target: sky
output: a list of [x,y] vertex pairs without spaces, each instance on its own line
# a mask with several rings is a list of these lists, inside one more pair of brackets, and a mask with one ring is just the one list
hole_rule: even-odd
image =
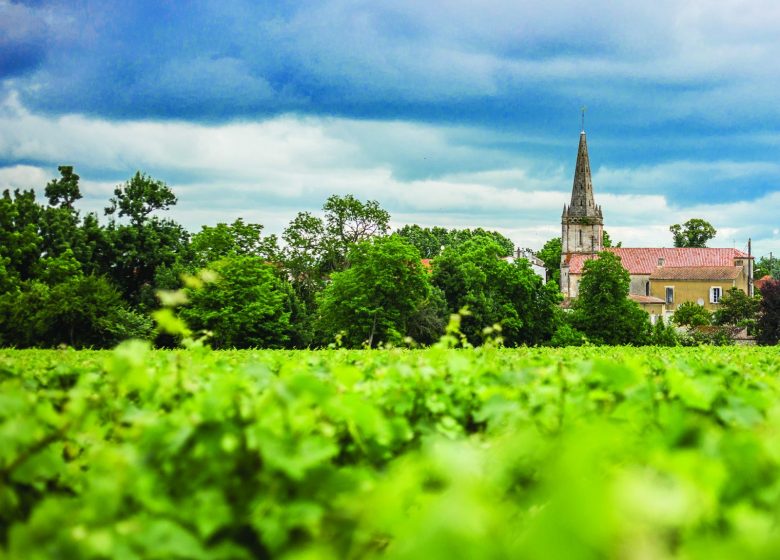
[[279,234],[299,210],[317,213],[330,194],[349,194],[378,201],[392,215],[392,225],[479,227],[501,231],[519,246],[537,249],[548,239],[560,235],[561,209],[570,198],[583,105],[596,201],[603,206],[605,229],[625,246],[671,246],[669,225],[693,218],[708,219],[719,231],[711,246],[745,248],[750,237],[756,255],[780,254],[780,65],[780,3],[768,0],[507,1],[331,0],[308,1],[38,0],[28,2],[0,0],[0,189],[33,188],[41,195],[60,165],[73,165],[82,178],[81,210],[102,212],[114,188],[140,170],[170,185],[180,201],[167,215],[193,230],[242,217]]

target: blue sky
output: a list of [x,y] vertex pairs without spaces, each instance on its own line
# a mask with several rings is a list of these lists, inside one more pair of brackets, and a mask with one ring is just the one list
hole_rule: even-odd
[[560,209],[570,194],[582,105],[588,106],[586,121],[596,197],[612,236],[631,246],[670,245],[669,225],[693,217],[706,218],[719,230],[715,245],[743,247],[751,236],[758,253],[780,252],[780,105],[775,100],[780,87],[780,6],[770,1],[536,2],[303,1],[289,2],[60,1],[0,2],[0,187],[42,188],[60,164],[74,164],[84,181],[83,210],[101,210],[114,187],[140,168],[172,186],[181,200],[171,214],[191,229],[242,216],[278,233],[298,210],[317,210],[328,195],[349,193],[378,200],[392,213],[393,223],[497,228],[522,246],[537,247],[560,231]]

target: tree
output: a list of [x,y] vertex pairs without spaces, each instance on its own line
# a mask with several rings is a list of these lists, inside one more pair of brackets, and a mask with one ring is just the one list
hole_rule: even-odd
[[178,260],[189,261],[189,234],[176,222],[150,215],[153,211],[166,210],[176,203],[176,197],[167,185],[138,172],[123,185],[116,187],[110,206],[105,209],[107,215],[118,213],[118,217],[128,217],[131,225],[121,225],[112,220],[104,233],[108,249],[105,261],[105,271],[121,290],[126,300],[136,305],[141,304],[145,307],[155,306],[152,284],[157,268],[171,265]]
[[779,344],[780,338],[780,280],[772,280],[765,283],[760,289],[761,298],[759,315],[757,327],[757,339],[760,344],[771,345]]
[[148,220],[151,213],[158,210],[166,210],[171,206],[175,205],[177,201],[176,197],[172,191],[164,182],[155,180],[139,171],[123,185],[115,187],[114,196],[110,200],[111,206],[105,208],[106,215],[112,215],[118,211],[118,217],[128,217],[132,225],[139,228]]
[[427,273],[423,270],[418,250],[396,235],[386,237],[379,237],[354,245],[349,252],[348,259],[351,264],[348,269],[333,274],[330,283],[320,296],[320,328],[327,339],[331,340],[338,335],[342,335],[342,342],[353,347],[365,344],[371,348],[382,342],[399,343],[406,333],[410,319],[430,294],[430,286]]
[[603,230],[602,237],[602,244],[603,248],[620,247],[622,246],[622,242],[613,243],[610,236],[606,230]]
[[45,195],[47,198],[50,206],[68,209],[73,209],[73,203],[82,197],[79,186],[80,176],[73,172],[73,166],[59,166],[58,170],[62,176],[58,179],[53,179],[45,186]]
[[733,286],[721,297],[713,317],[715,324],[732,326],[747,327],[752,331],[755,324],[760,305],[760,296],[751,297],[741,290]]
[[675,311],[671,319],[676,325],[690,327],[706,326],[712,324],[712,314],[703,306],[694,302],[688,301],[680,304]]
[[16,189],[12,195],[8,190],[4,190],[0,203],[0,260],[4,261],[5,275],[14,283],[32,278],[35,265],[41,255],[43,241],[40,235],[38,224],[40,220],[41,210],[40,206],[36,203],[34,190],[22,191]]
[[78,348],[89,347],[109,348],[125,338],[145,338],[151,334],[151,320],[126,309],[118,291],[103,277],[77,273],[55,265],[64,276],[51,277],[56,283],[49,284],[35,280],[26,282],[16,291],[0,296],[0,338],[5,344],[21,347],[54,347],[63,343]]
[[273,235],[264,237],[262,234],[263,228],[262,224],[244,223],[242,218],[238,218],[231,224],[219,223],[215,226],[202,226],[201,231],[192,237],[190,247],[192,251],[195,266],[202,267],[209,263],[225,257],[238,256],[257,256],[269,261],[276,260],[278,253],[277,237]]
[[538,253],[535,255],[543,261],[546,272],[546,281],[554,283],[560,287],[560,272],[562,253],[562,242],[560,237],[549,239]]
[[754,274],[754,279],[759,279],[768,275],[775,279],[780,279],[780,259],[772,257],[763,256],[756,261],[753,272]]
[[364,203],[350,195],[343,196],[333,195],[328,198],[323,206],[325,214],[325,231],[331,270],[343,270],[347,265],[346,256],[351,245],[365,241],[374,236],[386,234],[389,228],[390,214],[381,208],[377,201],[370,200]]
[[279,278],[274,269],[259,256],[232,256],[210,263],[209,267],[218,274],[219,280],[201,288],[188,290],[189,304],[181,309],[181,316],[192,329],[213,332],[208,341],[214,348],[281,348],[286,346],[290,338],[291,292],[285,282]]
[[598,254],[598,259],[586,260],[579,288],[579,296],[574,302],[571,320],[574,327],[586,334],[591,342],[604,344],[628,344],[639,345],[647,343],[650,332],[650,324],[647,313],[628,297],[630,281],[630,276],[617,255],[605,251]]
[[424,228],[416,224],[402,226],[396,233],[412,245],[418,249],[422,258],[429,259],[436,257],[441,251],[443,246],[448,245],[450,242],[448,229],[442,227]]
[[706,247],[706,243],[716,235],[716,229],[708,222],[702,219],[694,218],[685,222],[683,225],[677,224],[670,226],[670,232],[673,234],[675,247],[690,247],[701,248]]
[[454,313],[467,306],[470,314],[463,319],[461,330],[472,344],[484,342],[483,329],[499,323],[502,327],[502,335],[506,344],[512,346],[523,344],[540,344],[551,338],[557,326],[557,312],[560,299],[559,288],[551,284],[544,285],[540,277],[533,272],[527,259],[519,259],[511,263],[502,259],[503,248],[491,238],[481,236],[445,249],[433,262],[433,281],[444,293],[450,312]]
[[415,224],[403,226],[397,233],[408,241],[419,250],[422,258],[433,258],[439,255],[444,248],[460,244],[475,237],[490,237],[502,247],[502,256],[512,255],[514,251],[514,242],[497,231],[490,231],[480,228],[472,229],[454,229],[448,230],[442,227],[424,228]]
[[105,232],[108,253],[106,257],[106,272],[112,280],[120,289],[125,299],[133,305],[143,304],[144,309],[156,306],[153,296],[153,280],[158,268],[172,265],[179,260],[187,262],[192,259],[188,256],[189,246],[189,234],[175,222],[154,217],[139,226],[124,226],[111,222]]
[[324,264],[327,251],[324,221],[308,212],[300,212],[293,220],[284,231],[282,235],[285,245],[282,251],[282,259],[284,266],[299,297],[308,305],[313,306],[315,295],[324,285]]

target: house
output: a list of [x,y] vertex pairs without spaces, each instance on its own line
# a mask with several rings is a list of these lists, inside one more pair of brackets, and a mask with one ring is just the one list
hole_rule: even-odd
[[527,260],[532,271],[542,279],[542,284],[546,283],[546,270],[543,262],[533,252],[528,249],[522,249],[518,246],[512,255],[504,257],[501,259],[511,264],[520,259],[525,259]]
[[585,131],[581,131],[570,205],[564,205],[562,219],[561,289],[565,298],[576,298],[585,263],[589,259],[597,258],[597,253],[606,250],[618,255],[630,276],[629,296],[648,312],[653,322],[660,316],[670,316],[679,305],[685,302],[694,302],[712,311],[716,309],[723,294],[733,286],[747,293],[752,292],[752,256],[740,250],[728,248],[603,248],[603,216],[601,208],[595,204]]

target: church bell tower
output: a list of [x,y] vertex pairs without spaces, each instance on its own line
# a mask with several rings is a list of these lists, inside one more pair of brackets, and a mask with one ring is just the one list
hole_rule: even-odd
[[570,296],[572,291],[569,286],[568,263],[570,256],[577,253],[588,254],[594,254],[603,250],[603,220],[601,207],[596,205],[594,201],[593,189],[585,130],[580,135],[578,151],[570,204],[564,204],[562,216],[562,233],[561,288],[565,296]]

